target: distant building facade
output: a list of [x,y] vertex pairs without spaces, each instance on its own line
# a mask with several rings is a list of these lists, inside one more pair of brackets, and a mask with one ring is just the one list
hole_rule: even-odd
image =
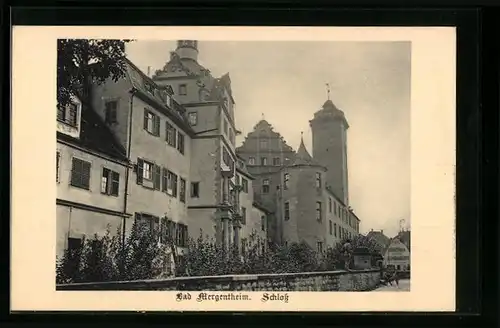
[[406,245],[397,237],[392,239],[389,245],[385,251],[384,258],[384,266],[392,265],[398,270],[410,270],[410,252]]
[[[246,137],[243,143],[236,151],[239,156],[245,160],[249,172],[255,177],[254,192],[258,199],[275,213],[274,221],[268,225],[270,234],[276,243],[284,243],[305,241],[312,247],[321,252],[328,247],[332,247],[342,239],[354,237],[359,234],[360,221],[348,204],[347,173],[347,154],[345,130],[348,126],[343,114],[329,99],[311,121],[313,137],[313,151],[319,159],[309,154],[302,140],[296,153],[266,120],[261,120]],[[328,147],[329,142],[335,147]]]

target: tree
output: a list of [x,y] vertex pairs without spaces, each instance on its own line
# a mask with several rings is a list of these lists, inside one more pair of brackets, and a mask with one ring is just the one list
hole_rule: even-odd
[[[326,255],[324,259],[325,263],[324,265],[330,270],[336,268],[334,269],[344,268],[345,266],[344,250],[343,247],[348,238],[344,238],[342,241],[326,251]],[[352,256],[352,253],[356,248],[361,247],[366,247],[370,253],[374,254],[377,253],[377,245],[376,241],[363,235],[359,235],[349,239],[351,246],[349,252]]]
[[85,103],[85,95],[88,87],[88,83],[101,84],[111,77],[115,82],[124,76],[126,67],[125,62],[125,45],[132,40],[108,40],[86,39],[59,39],[57,43],[57,100],[59,108],[63,108],[71,102],[71,96],[77,96]]
[[162,275],[170,258],[167,253],[167,247],[158,244],[159,236],[159,231],[135,222],[128,237],[123,241],[119,228],[114,236],[110,236],[109,227],[103,237],[96,235],[91,239],[83,239],[82,246],[75,250],[66,250],[62,258],[57,260],[56,271],[56,283],[63,283],[94,282],[101,281],[115,281],[153,279]]

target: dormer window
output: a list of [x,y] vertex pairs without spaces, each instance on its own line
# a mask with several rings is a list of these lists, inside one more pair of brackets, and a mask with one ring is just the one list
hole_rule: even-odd
[[255,165],[255,158],[253,157],[249,157],[248,164],[251,165]]
[[66,106],[63,108],[59,108],[58,106],[57,120],[69,125],[75,127],[77,126],[78,110],[77,104],[71,103]]

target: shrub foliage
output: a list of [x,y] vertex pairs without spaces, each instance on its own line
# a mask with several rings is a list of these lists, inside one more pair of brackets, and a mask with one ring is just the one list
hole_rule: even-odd
[[[335,270],[344,268],[342,253],[342,242],[335,247],[326,249],[321,255],[304,242],[285,245],[267,244],[254,233],[249,237],[246,246],[238,251],[234,246],[226,250],[211,239],[201,235],[195,239],[190,239],[186,251],[178,254],[171,240],[159,243],[159,231],[152,231],[147,227],[134,224],[128,237],[124,239],[120,231],[111,236],[109,229],[103,237],[95,235],[92,239],[85,239],[79,249],[65,251],[64,255],[57,261],[56,283],[68,283],[110,281],[120,281],[161,278],[176,276],[204,276],[240,274],[289,273]],[[373,251],[375,244],[362,235],[351,240],[352,246],[364,246]]]

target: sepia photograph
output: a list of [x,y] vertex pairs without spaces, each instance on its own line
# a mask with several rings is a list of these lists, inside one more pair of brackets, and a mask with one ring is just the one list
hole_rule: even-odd
[[[13,307],[32,310],[263,311],[441,311],[455,308],[455,30],[451,28],[391,28],[149,27],[68,27],[17,27],[13,34],[13,122],[17,188],[13,188],[12,259]],[[33,38],[40,43],[36,61],[28,50]],[[26,164],[37,158],[37,174]],[[43,192],[31,190],[34,183],[45,186]],[[43,106],[44,114],[24,109]],[[28,237],[36,247],[23,247]]]
[[90,39],[59,39],[57,43],[57,151],[56,155],[57,213],[57,290],[366,291],[410,291],[410,100],[411,42],[310,42],[290,41],[238,42],[186,40],[164,41]]

